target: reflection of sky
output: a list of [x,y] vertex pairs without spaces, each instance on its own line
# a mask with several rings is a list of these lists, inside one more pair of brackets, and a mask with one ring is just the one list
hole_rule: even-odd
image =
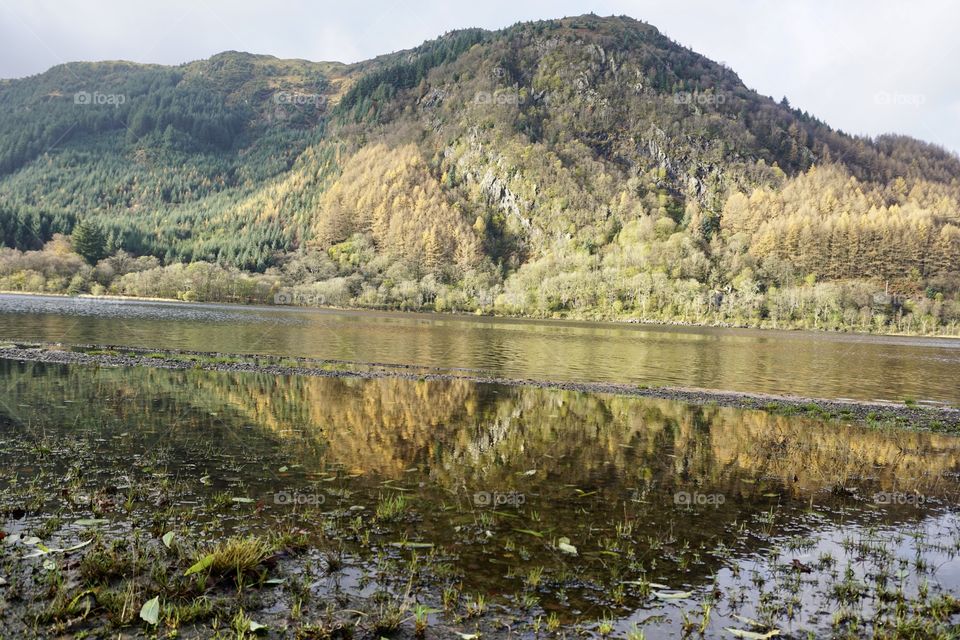
[[267,318],[263,314],[270,311],[269,307],[248,307],[199,303],[186,304],[174,302],[130,301],[81,297],[0,295],[0,313],[21,314],[56,314],[70,316],[100,317],[118,320],[158,320],[192,322],[236,323],[240,322],[263,323],[295,323],[304,321],[291,314],[275,314]]
[[[936,585],[940,585],[940,593],[954,594],[960,581],[960,558],[957,546],[960,542],[960,517],[955,511],[925,516],[913,526],[908,521],[898,528],[880,526],[873,528],[861,524],[825,525],[806,534],[816,544],[794,552],[784,547],[785,538],[779,539],[781,550],[778,556],[758,554],[740,563],[740,579],[727,567],[718,572],[717,579],[722,591],[737,585],[749,585],[754,571],[769,577],[773,565],[791,565],[795,559],[805,565],[812,565],[813,571],[802,576],[800,597],[803,609],[794,626],[781,630],[806,628],[805,622],[811,614],[825,611],[833,613],[838,607],[836,600],[824,596],[835,583],[842,580],[848,567],[853,568],[857,580],[872,585],[873,577],[882,566],[890,566],[887,588],[894,591],[902,584],[906,598],[916,598],[920,582],[929,582],[932,597],[937,593]],[[862,556],[856,547],[845,552],[844,540],[871,544],[896,554],[890,562],[874,562],[872,558]],[[834,569],[840,577],[834,580],[816,571],[819,559],[828,555],[837,560]],[[858,611],[865,620],[874,614],[874,600],[870,595],[860,600]],[[917,575],[913,564],[918,557],[923,557],[933,569],[932,574]],[[748,600],[740,614],[755,619],[760,617],[755,601]],[[830,615],[818,615],[820,627],[830,627]],[[900,569],[899,561],[903,561],[907,568],[902,578],[897,576]],[[729,618],[733,626],[744,626],[735,619]],[[945,545],[945,549],[931,549],[929,545]],[[772,584],[766,586],[768,592],[773,590]],[[784,593],[784,598],[793,595]]]

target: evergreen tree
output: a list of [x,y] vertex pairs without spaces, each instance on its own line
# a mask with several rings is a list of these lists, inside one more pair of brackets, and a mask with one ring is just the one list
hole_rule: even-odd
[[90,264],[94,265],[107,255],[106,248],[106,239],[102,229],[94,223],[89,221],[82,221],[76,227],[72,235],[72,242],[74,250]]

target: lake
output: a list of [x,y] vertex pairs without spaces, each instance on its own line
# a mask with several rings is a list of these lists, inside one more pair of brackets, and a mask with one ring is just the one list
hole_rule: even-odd
[[497,377],[664,385],[817,397],[958,404],[960,396],[960,340],[735,329],[517,320],[457,316],[109,300],[0,294],[0,340],[9,339],[296,356],[467,369]]
[[[960,623],[960,440],[942,433],[867,427],[839,420],[640,397],[450,379],[317,377],[254,372],[81,365],[0,359],[0,635],[50,637],[97,636],[206,638],[220,637],[256,637],[605,638],[933,637]],[[495,319],[0,295],[0,339],[264,354],[431,366],[525,379],[631,382],[834,397],[956,402],[957,345],[953,341],[754,331],[499,320]]]

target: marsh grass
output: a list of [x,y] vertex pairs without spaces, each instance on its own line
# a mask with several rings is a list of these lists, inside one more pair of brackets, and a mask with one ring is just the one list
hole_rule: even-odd
[[376,518],[381,521],[386,522],[392,521],[401,517],[406,511],[408,507],[408,501],[405,495],[401,493],[396,493],[389,495],[381,495],[376,506]]
[[196,562],[191,568],[201,566],[195,573],[207,568],[211,574],[225,574],[230,573],[240,576],[251,572],[272,554],[275,548],[273,544],[257,536],[245,536],[243,537],[233,537],[214,545],[205,552],[198,555]]

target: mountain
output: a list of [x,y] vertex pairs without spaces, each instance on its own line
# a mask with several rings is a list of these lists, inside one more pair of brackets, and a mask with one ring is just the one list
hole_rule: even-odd
[[[854,137],[833,129],[807,113],[748,89],[733,71],[671,41],[654,27],[630,18],[585,16],[521,24],[495,32],[474,29],[452,32],[418,47],[355,64],[319,63],[231,52],[176,67],[113,62],[63,64],[35,77],[0,82],[0,239],[11,249],[0,254],[0,288],[45,289],[207,298],[240,285],[246,298],[270,296],[282,287],[327,304],[565,316],[915,331],[960,331],[960,158],[936,146],[902,136]],[[87,267],[56,234],[72,234],[80,223],[103,233],[103,252],[86,252]]]

